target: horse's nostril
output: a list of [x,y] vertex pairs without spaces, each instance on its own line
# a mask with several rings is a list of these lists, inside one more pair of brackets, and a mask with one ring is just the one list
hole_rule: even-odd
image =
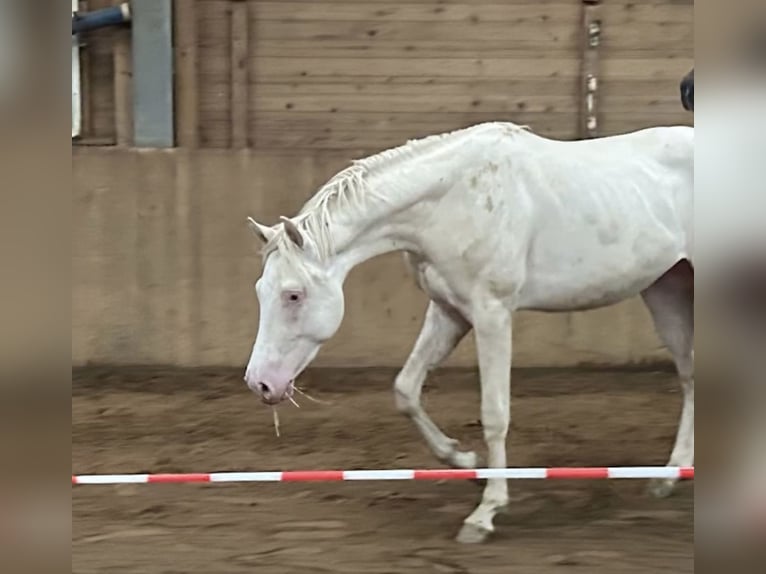
[[260,393],[265,397],[267,397],[271,394],[271,390],[269,386],[265,383],[264,382],[260,382],[258,383],[257,384],[257,388]]

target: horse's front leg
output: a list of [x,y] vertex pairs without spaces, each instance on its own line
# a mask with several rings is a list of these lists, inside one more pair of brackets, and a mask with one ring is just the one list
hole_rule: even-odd
[[[481,417],[484,437],[488,450],[488,467],[493,468],[506,468],[506,440],[510,423],[510,374],[512,350],[511,327],[511,313],[499,303],[489,305],[485,302],[474,321],[481,385]],[[467,543],[483,542],[494,529],[493,520],[498,511],[505,507],[508,501],[507,479],[493,478],[487,481],[480,504],[471,515],[467,517],[457,538],[458,542]]]
[[398,410],[412,420],[424,438],[426,443],[438,459],[454,467],[463,468],[474,468],[478,462],[475,453],[458,451],[458,442],[444,434],[425,412],[420,401],[422,387],[428,373],[439,365],[450,353],[470,329],[470,325],[456,312],[439,303],[431,301],[428,307],[423,326],[414,348],[395,382],[395,397]]

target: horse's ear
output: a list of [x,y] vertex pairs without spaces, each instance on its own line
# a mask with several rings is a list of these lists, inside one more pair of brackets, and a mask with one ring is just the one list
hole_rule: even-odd
[[248,225],[253,233],[265,244],[269,242],[275,236],[276,232],[271,228],[267,226],[262,225],[256,222],[252,217],[248,217],[247,220]]
[[288,236],[294,244],[300,248],[302,248],[304,244],[304,239],[301,233],[298,229],[296,225],[289,219],[283,216],[280,219],[284,226],[286,232]]

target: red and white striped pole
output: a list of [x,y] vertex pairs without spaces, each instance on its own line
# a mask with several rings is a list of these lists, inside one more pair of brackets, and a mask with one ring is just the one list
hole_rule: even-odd
[[254,472],[226,472],[171,474],[116,474],[72,475],[72,485],[96,485],[152,483],[214,483],[237,482],[312,482],[357,481],[420,480],[464,480],[498,478],[517,480],[540,479],[562,479],[571,480],[594,479],[648,479],[653,478],[694,479],[694,467],[556,467],[550,468],[512,468],[492,469],[488,468],[465,470],[461,469],[387,470],[329,470]]

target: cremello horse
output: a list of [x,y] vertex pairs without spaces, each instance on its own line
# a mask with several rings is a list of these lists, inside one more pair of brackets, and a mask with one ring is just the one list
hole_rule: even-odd
[[[457,441],[445,435],[423,409],[419,397],[428,372],[441,363],[472,327],[476,339],[481,388],[481,418],[490,468],[506,468],[506,441],[510,420],[511,333],[513,312],[520,309],[559,312],[604,307],[640,294],[651,312],[658,334],[673,355],[685,396],[678,433],[668,465],[693,465],[693,268],[692,264],[693,128],[679,126],[653,128],[623,135],[576,142],[550,140],[510,123],[487,123],[442,135],[430,136],[355,162],[324,185],[296,216],[271,227],[248,221],[264,244],[264,269],[255,287],[260,304],[260,324],[245,376],[248,386],[270,405],[292,397],[294,381],[339,327],[344,313],[343,282],[351,268],[385,252],[403,251],[422,289],[431,297],[422,329],[412,352],[395,381],[396,407],[412,420],[437,458],[455,467],[476,467],[476,454],[458,450]],[[462,542],[480,542],[492,531],[494,515],[508,503],[507,482],[502,479],[488,479],[479,505],[465,520],[457,539]],[[665,480],[651,484],[656,495],[669,495],[674,482]]]

